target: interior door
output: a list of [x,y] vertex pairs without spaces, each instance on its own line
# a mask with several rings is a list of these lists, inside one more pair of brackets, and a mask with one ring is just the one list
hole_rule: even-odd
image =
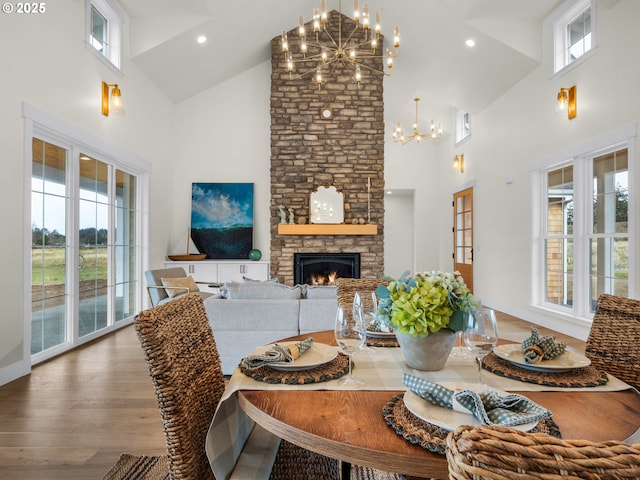
[[469,188],[462,191],[455,193],[453,199],[454,221],[453,233],[454,243],[453,257],[454,267],[454,271],[459,271],[465,281],[471,292],[473,292],[473,192],[473,188]]

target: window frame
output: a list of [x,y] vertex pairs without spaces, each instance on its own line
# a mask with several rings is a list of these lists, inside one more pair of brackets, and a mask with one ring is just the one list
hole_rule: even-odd
[[[122,77],[123,41],[124,32],[125,14],[123,10],[116,0],[85,0],[85,35],[84,42],[87,49],[118,75]],[[107,47],[104,53],[95,48],[91,40],[92,36],[92,7],[96,9],[107,21]]]
[[[552,53],[551,57],[552,79],[560,77],[586,61],[596,53],[598,44],[597,43],[597,2],[594,0],[566,0],[550,15],[551,23],[551,39]],[[568,48],[567,27],[580,15],[588,8],[591,10],[591,48],[582,55],[569,63],[566,58],[566,52]]]
[[[461,145],[471,138],[471,116],[469,112],[464,111],[460,109],[455,109],[454,112],[455,138],[454,142],[454,146],[457,147]],[[465,119],[467,120],[468,126],[468,133],[464,136],[465,126]]]
[[[552,155],[537,162],[529,168],[532,201],[531,246],[531,265],[532,275],[530,305],[560,317],[590,324],[593,317],[590,307],[590,243],[593,237],[591,211],[593,177],[592,170],[593,158],[625,148],[628,150],[628,230],[627,235],[629,240],[628,281],[629,296],[633,297],[636,290],[637,266],[636,251],[636,207],[637,187],[635,179],[637,125],[633,124],[595,138]],[[571,164],[574,169],[574,218],[573,231],[574,265],[573,278],[574,282],[573,305],[569,307],[546,301],[545,288],[546,269],[545,240],[550,237],[546,233],[547,189],[547,174],[551,171]],[[578,202],[582,203],[578,209]]]
[[[70,159],[78,158],[81,153],[106,161],[114,168],[130,173],[138,179],[136,201],[137,219],[135,229],[138,242],[135,246],[138,252],[135,261],[135,276],[137,280],[137,303],[136,310],[141,310],[145,304],[147,294],[144,285],[143,272],[148,269],[149,233],[149,207],[151,164],[136,155],[121,149],[83,130],[71,125],[28,104],[22,103],[22,116],[24,120],[24,201],[25,209],[24,252],[31,252],[31,239],[32,153],[31,141],[34,136],[67,149]],[[24,255],[23,262],[24,319],[23,330],[23,358],[28,368],[67,350],[81,345],[134,322],[134,315],[123,319],[116,319],[106,327],[86,336],[79,337],[76,330],[67,332],[68,342],[33,355],[31,353],[31,255]],[[72,183],[77,186],[77,174],[71,160],[68,175],[76,178]],[[76,268],[74,264],[68,271],[70,275],[67,281],[73,285]],[[68,231],[76,231],[76,220],[69,218]]]

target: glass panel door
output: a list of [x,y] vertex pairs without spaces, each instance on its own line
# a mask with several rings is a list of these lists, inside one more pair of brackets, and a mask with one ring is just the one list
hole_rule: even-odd
[[67,310],[69,303],[69,295],[67,287],[67,250],[66,231],[68,191],[66,187],[68,150],[35,138],[32,141],[32,185],[31,218],[32,244],[31,252],[32,266],[31,296],[32,300],[32,324],[31,353],[35,354],[68,342],[67,317]]
[[85,336],[107,326],[108,322],[108,286],[109,254],[108,250],[109,212],[108,206],[109,200],[108,182],[109,174],[109,165],[81,153],[80,158],[79,203],[79,337]]
[[63,148],[33,137],[31,222],[32,228],[32,355],[39,361],[107,332],[119,321],[132,318],[139,308],[138,249],[138,177],[88,154],[82,153],[74,146]]
[[454,260],[454,271],[459,271],[468,287],[473,293],[473,189],[471,188],[454,194],[453,204],[454,206],[454,252],[453,256]]
[[136,240],[137,224],[137,213],[136,200],[137,196],[136,177],[116,169],[115,176],[115,242],[115,320],[119,321],[132,316],[136,313],[136,306],[138,286],[136,275],[136,260],[137,244]]

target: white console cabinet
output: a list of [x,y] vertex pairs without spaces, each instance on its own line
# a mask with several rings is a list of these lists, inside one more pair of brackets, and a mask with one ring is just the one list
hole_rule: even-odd
[[[269,262],[234,260],[203,260],[194,262],[178,261],[168,261],[164,264],[166,268],[177,267],[183,267],[187,275],[191,275],[196,282],[204,282],[214,284],[221,284],[225,282],[235,281],[242,282],[245,277],[254,280],[268,280],[270,275],[269,266]],[[203,291],[217,292],[217,288],[210,288],[203,284],[199,284],[199,288]]]

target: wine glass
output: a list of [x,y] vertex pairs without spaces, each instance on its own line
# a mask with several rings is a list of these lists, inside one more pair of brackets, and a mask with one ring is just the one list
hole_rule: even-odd
[[338,381],[338,385],[356,386],[364,384],[363,380],[356,379],[352,374],[352,356],[354,352],[361,348],[366,338],[366,331],[359,317],[353,315],[351,309],[346,309],[339,306],[337,309],[334,333],[336,341],[342,353],[348,355],[349,367],[348,376],[342,378]]
[[[353,303],[353,313],[354,317],[358,317],[362,323],[366,332],[373,329],[373,323],[376,317],[377,305],[377,297],[375,291],[356,291]],[[367,346],[366,337],[360,350],[368,351],[371,352],[375,350]]]
[[498,341],[498,330],[496,318],[494,310],[487,308],[479,308],[473,310],[468,317],[468,322],[463,334],[464,342],[469,350],[474,354],[478,365],[478,383],[482,384],[482,359],[491,351]]

